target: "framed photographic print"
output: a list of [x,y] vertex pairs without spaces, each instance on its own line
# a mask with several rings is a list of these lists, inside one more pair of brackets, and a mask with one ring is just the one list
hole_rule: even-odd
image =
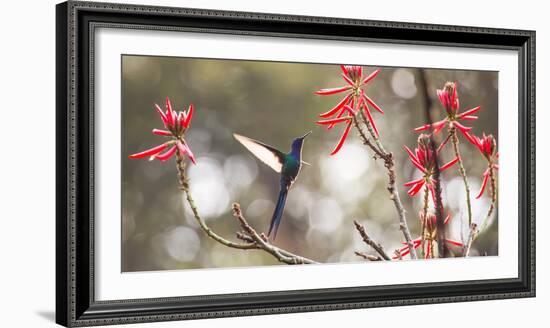
[[57,322],[67,327],[372,307],[526,297],[535,296],[535,31],[449,26],[70,1],[57,5]]

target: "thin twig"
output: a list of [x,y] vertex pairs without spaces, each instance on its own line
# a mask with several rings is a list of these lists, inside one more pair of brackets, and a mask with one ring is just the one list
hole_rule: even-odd
[[403,258],[401,253],[399,249],[396,249],[394,252],[395,255],[397,260],[402,260]]
[[424,188],[423,209],[422,213],[421,230],[421,246],[422,258],[425,258],[426,248],[425,250],[426,242],[426,223],[428,211],[429,203],[429,189],[427,185]]
[[312,260],[289,252],[285,250],[279,248],[269,243],[266,238],[260,235],[250,226],[246,220],[243,215],[239,204],[234,202],[233,207],[233,214],[237,219],[240,223],[242,228],[246,234],[252,238],[257,246],[261,249],[267,252],[272,255],[276,258],[281,262],[288,264],[314,264],[319,263]]
[[491,183],[491,203],[489,207],[488,211],[484,219],[480,228],[480,232],[481,232],[485,231],[490,220],[489,220],[495,208],[497,200],[497,189],[496,176],[494,170],[493,164],[491,162],[489,165],[489,175]]
[[363,252],[356,251],[353,253],[358,256],[363,258],[364,259],[371,261],[382,261],[382,258],[378,256],[371,255]]
[[221,244],[228,247],[242,250],[257,249],[265,251],[273,256],[282,263],[291,264],[315,264],[319,262],[300,256],[279,248],[271,244],[254,230],[248,223],[243,216],[239,204],[233,204],[233,213],[240,223],[243,232],[237,232],[237,237],[246,243],[238,243],[228,240],[211,230],[199,213],[198,209],[190,192],[190,188],[189,183],[186,177],[185,168],[185,164],[182,156],[177,152],[176,164],[180,189],[185,193],[187,202],[192,210],[194,217],[201,228],[209,237]]
[[477,236],[478,232],[477,225],[476,223],[472,223],[470,226],[470,231],[468,235],[468,238],[465,244],[463,252],[464,257],[468,257],[472,246],[473,242]]
[[451,141],[453,145],[453,149],[456,157],[458,160],[457,165],[458,163],[458,171],[463,181],[464,186],[465,190],[467,207],[468,215],[468,223],[470,227],[472,224],[472,213],[470,195],[470,190],[466,172],[463,163],[459,147],[459,141],[456,129],[453,125],[453,127],[449,128],[449,134],[451,137]]
[[356,112],[360,112],[361,121],[367,128],[375,144],[372,144],[369,138],[367,138],[360,125],[358,124],[356,116],[354,116],[354,124],[365,144],[374,151],[376,155],[384,160],[384,166],[386,167],[388,174],[388,185],[387,189],[390,194],[390,199],[392,200],[397,211],[400,224],[400,229],[404,235],[407,246],[411,249],[410,256],[413,259],[417,259],[417,257],[412,240],[412,237],[407,222],[405,211],[400,198],[396,183],[396,176],[394,158],[392,153],[387,152],[379,139],[376,135],[371,124],[365,116],[362,110],[359,107]]
[[378,252],[383,259],[389,261],[391,260],[390,256],[385,252],[381,244],[378,243],[372,240],[368,235],[363,225],[362,225],[356,220],[354,220],[354,223],[357,230],[361,236],[364,242]]
[[489,165],[489,172],[491,183],[491,203],[489,207],[488,211],[479,229],[477,229],[477,225],[473,222],[470,226],[470,232],[468,236],[468,239],[463,251],[463,256],[468,257],[473,243],[476,238],[482,233],[486,230],[488,223],[493,212],[495,208],[497,199],[497,188],[496,179],[492,162]]
[[375,146],[367,136],[363,130],[357,118],[357,112],[353,117],[353,122],[356,129],[364,144],[368,146],[374,152],[376,157],[381,158],[382,158],[384,154]]

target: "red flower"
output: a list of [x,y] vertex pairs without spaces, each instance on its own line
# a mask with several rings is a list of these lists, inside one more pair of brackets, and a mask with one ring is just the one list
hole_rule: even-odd
[[422,126],[414,129],[415,132],[419,132],[428,130],[432,128],[435,134],[439,133],[447,124],[450,128],[454,127],[457,129],[468,138],[467,134],[473,128],[465,126],[458,121],[463,120],[478,120],[477,116],[473,115],[481,109],[481,105],[459,114],[459,100],[457,92],[457,84],[452,82],[447,82],[443,89],[438,89],[437,92],[438,97],[446,112],[447,117],[444,119],[434,123],[431,126],[428,124]]
[[[433,241],[437,241],[437,219],[435,214],[431,213],[427,213],[426,219],[421,211],[419,215],[422,224],[425,228],[425,240],[427,241],[426,246],[426,250],[425,257],[426,259],[430,257],[432,251],[431,247]],[[398,250],[400,255],[395,255],[392,259],[398,259],[399,257],[403,257],[409,254],[410,250],[409,246],[405,243],[402,244],[406,245]],[[463,243],[450,239],[445,239],[446,243],[451,246],[464,247]],[[422,242],[422,238],[420,237],[412,240],[414,250],[421,246]],[[451,217],[449,214],[444,221],[445,226],[450,221]]]
[[377,136],[379,134],[372,116],[369,106],[383,114],[383,110],[369,97],[368,97],[363,89],[364,86],[378,75],[380,68],[363,78],[363,67],[359,66],[351,66],[341,65],[342,77],[347,84],[341,87],[326,89],[322,89],[316,92],[317,95],[332,95],[342,93],[347,93],[343,99],[336,104],[333,108],[326,112],[319,115],[322,119],[316,123],[320,125],[326,125],[328,129],[332,129],[336,124],[345,123],[344,131],[337,145],[331,153],[332,156],[337,153],[341,148],[349,133],[354,116],[358,110],[363,109]]
[[490,177],[491,170],[498,170],[499,166],[495,163],[498,159],[499,154],[497,151],[497,147],[496,140],[492,134],[486,136],[484,132],[482,138],[480,138],[472,134],[468,134],[466,135],[468,139],[471,143],[475,145],[484,157],[488,162],[488,166],[483,175],[482,185],[476,199],[479,199],[483,194],[486,188],[487,183]]
[[[424,175],[420,179],[409,181],[403,185],[407,187],[411,187],[408,192],[408,195],[412,197],[416,195],[421,190],[424,185],[427,185],[435,203],[435,185],[433,175],[435,172],[435,165],[436,157],[433,151],[431,138],[427,135],[421,134],[418,139],[418,147],[416,148],[414,154],[406,145],[404,147],[408,154],[409,158],[413,165],[419,169]],[[459,160],[456,158],[445,164],[439,168],[440,172],[443,172],[455,164]]]
[[[128,156],[132,159],[150,157],[150,160],[155,160],[166,161],[178,151],[181,156],[186,156],[195,164],[197,163],[191,150],[188,146],[184,138],[185,132],[189,128],[193,114],[194,108],[191,103],[186,113],[183,111],[177,112],[172,110],[171,104],[169,98],[166,96],[166,110],[164,113],[161,107],[155,104],[155,107],[163,123],[166,130],[153,129],[152,132],[157,135],[168,137],[171,137],[171,140],[150,149]],[[169,149],[163,153],[160,153],[167,148]]]

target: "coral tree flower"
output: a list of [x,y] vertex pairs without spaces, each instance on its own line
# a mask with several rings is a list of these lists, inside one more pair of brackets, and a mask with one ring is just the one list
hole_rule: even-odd
[[191,150],[188,146],[184,138],[186,132],[190,125],[194,110],[193,104],[190,104],[187,112],[181,111],[177,112],[172,109],[171,103],[168,97],[166,97],[166,111],[163,111],[161,107],[155,104],[155,107],[164,125],[165,130],[157,129],[152,130],[153,134],[170,138],[170,140],[162,144],[147,150],[128,156],[132,159],[149,157],[150,160],[166,161],[170,158],[177,152],[182,156],[186,156],[195,164],[197,163]]
[[[425,232],[426,248],[425,258],[427,259],[431,256],[432,248],[432,242],[437,240],[437,219],[435,214],[430,212],[424,218],[424,214],[421,211],[419,215],[421,223],[425,228]],[[403,257],[409,254],[411,250],[407,244],[403,242],[404,246],[398,250],[400,255],[395,255],[392,259],[398,259],[399,257]],[[445,239],[446,243],[451,246],[464,247],[463,243],[450,239]],[[414,250],[420,247],[422,243],[422,238],[420,237],[412,240]],[[446,226],[452,217],[448,214],[444,221],[444,223]]]
[[382,114],[384,114],[383,110],[365,93],[364,88],[367,84],[377,76],[381,69],[378,69],[363,78],[363,66],[357,66],[341,65],[342,77],[347,85],[335,88],[322,89],[314,93],[318,95],[326,95],[345,94],[344,98],[339,101],[333,108],[326,112],[319,115],[322,119],[317,122],[317,124],[327,126],[327,129],[331,129],[336,125],[343,122],[345,125],[344,131],[338,143],[331,153],[332,156],[337,153],[343,145],[349,133],[354,117],[358,111],[364,110],[366,116],[377,136],[378,132],[370,108],[370,106]]
[[[423,173],[423,175],[420,179],[409,181],[403,185],[407,187],[411,187],[408,191],[408,195],[412,197],[416,195],[426,184],[435,202],[435,180],[432,178],[435,172],[436,156],[434,153],[430,136],[423,134],[421,134],[418,139],[418,146],[415,150],[415,152],[411,151],[407,146],[404,147],[408,154],[410,160],[415,167]],[[438,169],[442,172],[453,166],[458,161],[458,157],[443,165]]]
[[488,166],[483,175],[482,185],[476,199],[478,199],[482,196],[484,192],[492,170],[498,170],[499,167],[497,163],[499,154],[497,151],[497,147],[496,140],[492,134],[486,135],[483,132],[483,136],[480,138],[472,134],[466,134],[471,143],[475,145],[487,161],[488,162]]
[[461,113],[459,113],[459,101],[457,89],[457,84],[453,82],[447,82],[443,89],[438,89],[437,94],[440,102],[444,108],[446,113],[446,118],[432,124],[431,126],[428,124],[422,126],[414,129],[415,132],[419,132],[429,130],[433,127],[433,131],[436,135],[447,125],[451,128],[455,127],[458,130],[470,140],[467,135],[472,128],[463,125],[460,121],[471,121],[479,119],[474,114],[478,112],[481,108],[481,105]]

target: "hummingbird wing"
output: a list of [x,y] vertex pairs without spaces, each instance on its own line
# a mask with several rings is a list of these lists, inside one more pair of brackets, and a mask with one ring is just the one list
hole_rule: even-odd
[[271,146],[250,138],[234,133],[233,135],[237,141],[238,141],[245,147],[254,155],[261,161],[279,173],[281,172],[285,156],[285,154]]

